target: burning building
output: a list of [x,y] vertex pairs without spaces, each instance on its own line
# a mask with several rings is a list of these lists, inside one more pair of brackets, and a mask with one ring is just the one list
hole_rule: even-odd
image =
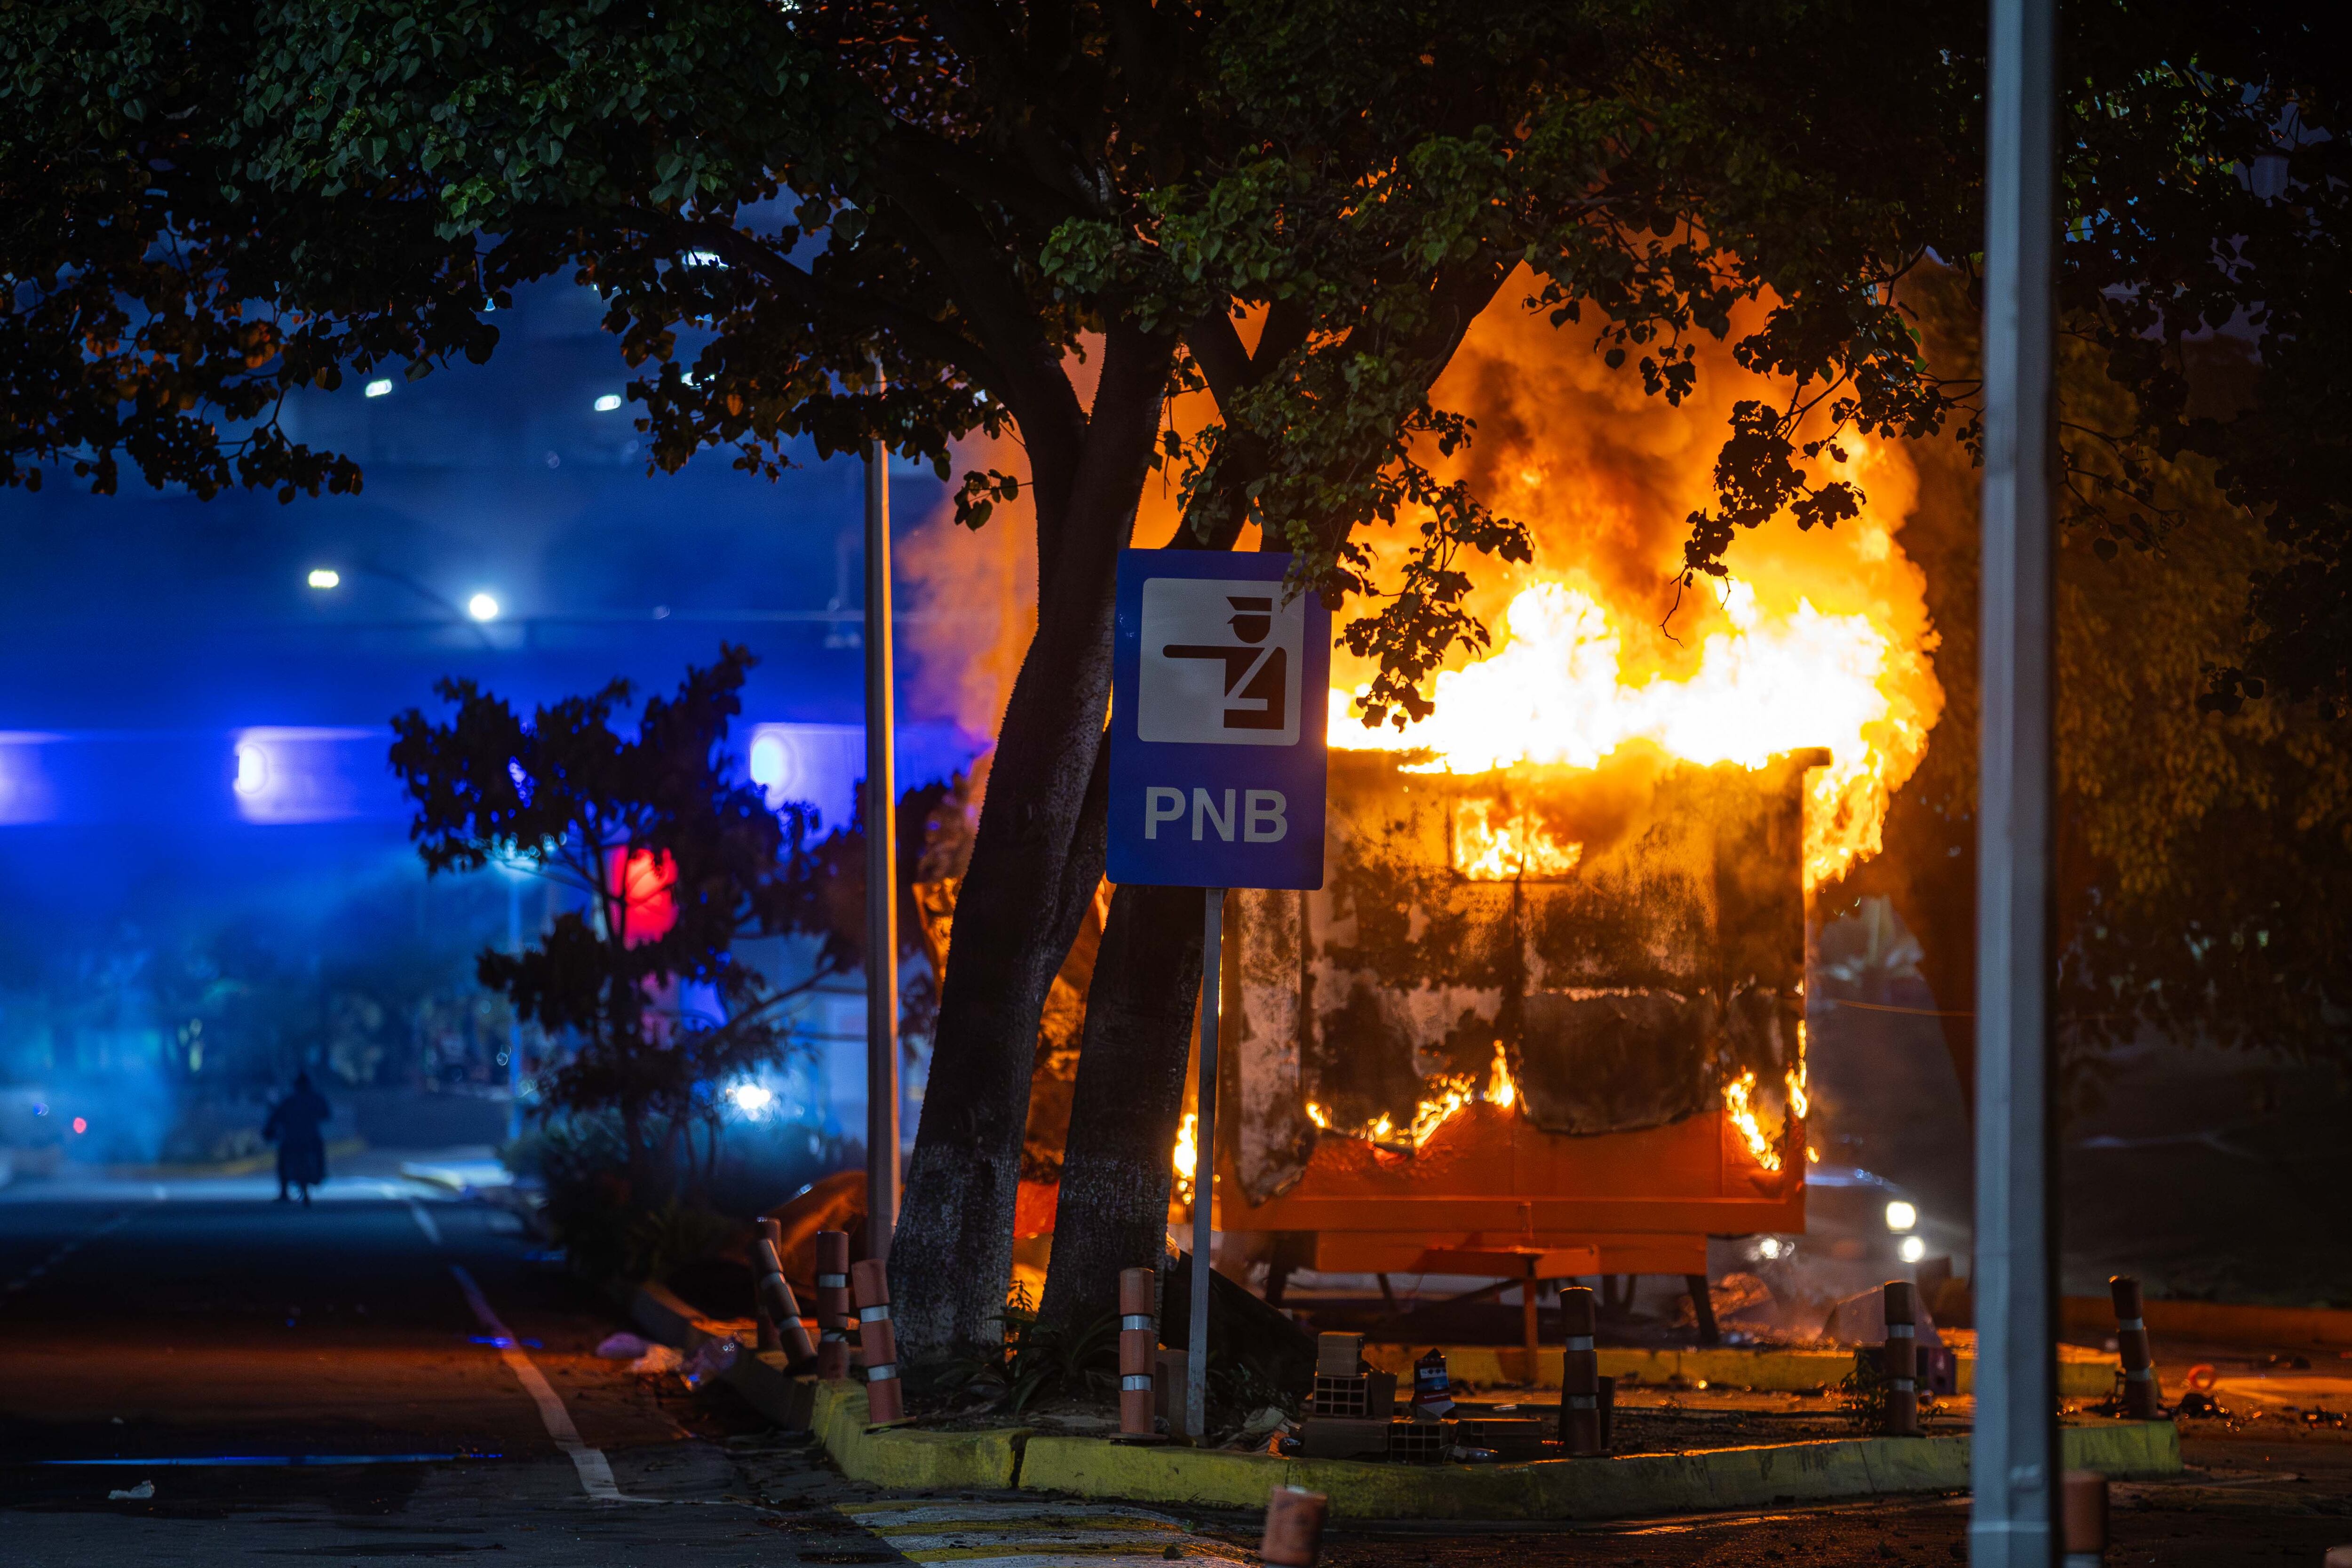
[[1601,372],[1502,321],[1465,348],[1458,393],[1482,418],[1481,489],[1533,524],[1538,559],[1484,590],[1497,646],[1437,677],[1431,715],[1404,728],[1365,729],[1352,711],[1360,689],[1334,694],[1330,814],[1321,891],[1234,894],[1227,970],[1228,1130],[1220,1152],[1220,1227],[1289,1235],[1286,1256],[1326,1270],[1548,1279],[1584,1273],[1700,1275],[1708,1235],[1804,1229],[1807,1093],[1805,982],[1810,896],[1876,851],[1888,797],[1916,766],[1940,709],[1917,573],[1893,541],[1911,478],[1900,451],[1856,440],[1836,458],[1874,500],[1836,539],[1775,524],[1743,541],[1728,590],[1690,597],[1666,630],[1654,603],[1672,542],[1658,522],[1704,502],[1711,409],[1626,408]]
[[1547,765],[1465,774],[1419,773],[1379,752],[1335,757],[1324,890],[1239,894],[1229,981],[1237,1071],[1223,1228],[1312,1234],[1318,1268],[1554,1278],[1593,1273],[1703,1274],[1707,1234],[1802,1229],[1805,1152],[1803,795],[1806,774],[1830,762],[1825,749],[1780,754],[1758,769],[1625,757],[1591,770]]

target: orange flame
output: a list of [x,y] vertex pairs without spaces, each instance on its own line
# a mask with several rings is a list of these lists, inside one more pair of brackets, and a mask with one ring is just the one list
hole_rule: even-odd
[[[1828,615],[1801,595],[1780,611],[1765,610],[1753,585],[1734,583],[1721,607],[1729,627],[1704,637],[1689,677],[1627,679],[1624,619],[1581,588],[1552,581],[1523,588],[1511,602],[1497,647],[1486,659],[1436,676],[1433,714],[1417,724],[1369,731],[1348,721],[1360,690],[1331,692],[1335,745],[1428,753],[1416,769],[1475,774],[1528,762],[1591,767],[1624,747],[1642,743],[1688,762],[1761,767],[1777,752],[1826,745],[1833,759],[1810,779],[1804,867],[1808,888],[1832,879],[1877,849],[1889,793],[1917,765],[1931,719],[1914,692],[1927,675],[1924,659],[1864,614]],[[1570,872],[1581,847],[1556,845],[1522,819],[1491,823],[1485,802],[1466,802],[1455,820],[1457,864],[1465,875],[1486,880]]]
[[[1785,405],[1791,389],[1738,366],[1723,345],[1697,343],[1698,386],[1675,407],[1644,395],[1633,375],[1610,371],[1589,341],[1500,305],[1478,318],[1432,397],[1477,419],[1478,439],[1454,455],[1430,455],[1441,478],[1464,479],[1499,511],[1528,522],[1536,553],[1529,566],[1483,565],[1466,605],[1496,635],[1490,651],[1459,650],[1433,681],[1433,715],[1403,730],[1364,728],[1352,700],[1369,689],[1370,663],[1342,652],[1335,658],[1330,731],[1334,746],[1424,753],[1408,765],[1468,775],[1526,763],[1591,766],[1628,747],[1693,762],[1759,767],[1778,752],[1825,746],[1833,761],[1810,775],[1803,875],[1811,889],[1878,851],[1888,798],[1916,770],[1944,701],[1927,657],[1937,642],[1927,616],[1924,576],[1896,542],[1917,492],[1916,474],[1899,442],[1842,437],[1805,463],[1813,482],[1851,481],[1866,496],[1859,517],[1803,531],[1787,516],[1740,533],[1727,559],[1728,583],[1675,588],[1689,513],[1715,505],[1713,467],[1733,405],[1745,398]],[[1534,875],[1530,855],[1463,853],[1457,823],[1457,867],[1466,875]],[[1377,560],[1394,563],[1412,543],[1403,530],[1370,542]]]
[[1487,1102],[1507,1109],[1516,1104],[1517,1089],[1508,1069],[1506,1048],[1501,1041],[1496,1041],[1492,1071],[1485,1097]]
[[1767,1136],[1752,1100],[1759,1083],[1754,1070],[1748,1069],[1723,1088],[1727,1119],[1739,1134],[1751,1158],[1765,1173],[1776,1173],[1781,1168],[1781,1156],[1774,1140]]
[[1198,1152],[1197,1134],[1198,1119],[1196,1113],[1188,1112],[1183,1115],[1171,1153],[1176,1196],[1179,1202],[1190,1203],[1193,1191],[1193,1172]]
[[1457,801],[1453,816],[1453,858],[1455,870],[1470,880],[1508,881],[1524,878],[1561,878],[1572,872],[1581,858],[1582,845],[1559,842],[1543,825],[1518,815],[1506,816],[1499,804],[1481,799]]

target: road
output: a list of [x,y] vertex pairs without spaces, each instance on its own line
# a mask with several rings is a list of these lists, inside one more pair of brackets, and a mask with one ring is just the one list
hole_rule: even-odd
[[[366,1176],[332,1181],[311,1208],[273,1204],[274,1185],[256,1181],[27,1183],[0,1190],[0,1563],[38,1568],[311,1560],[352,1564],[485,1558],[503,1563],[718,1568],[731,1564],[954,1563],[956,1568],[1147,1568],[1176,1557],[1219,1568],[1255,1561],[1250,1520],[1005,1498],[905,1500],[844,1481],[726,1394],[634,1376],[592,1351],[616,1324],[592,1291],[542,1262],[512,1214],[414,1182]],[[1961,1558],[1967,1511],[1958,1500],[1928,1500],[1735,1517],[1638,1521],[1538,1531],[1446,1526],[1335,1531],[1326,1568],[1549,1568],[1552,1564],[1948,1563]],[[2182,1483],[2120,1490],[2115,1562],[2175,1566],[2308,1561],[2352,1533],[2352,1444],[2192,1443],[2199,1473]]]

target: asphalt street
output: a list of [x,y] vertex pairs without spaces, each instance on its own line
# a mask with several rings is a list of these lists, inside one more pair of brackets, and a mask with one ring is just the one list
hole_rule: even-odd
[[[618,1565],[950,1563],[956,1568],[1143,1568],[1175,1559],[1219,1568],[1255,1562],[1253,1520],[1012,1497],[902,1498],[842,1480],[803,1445],[775,1432],[726,1391],[636,1376],[592,1352],[617,1322],[595,1294],[543,1258],[513,1214],[418,1182],[362,1175],[331,1182],[311,1208],[276,1204],[265,1180],[26,1182],[0,1191],[0,1563],[37,1568],[312,1560],[353,1564],[391,1561]],[[1930,1499],[1749,1515],[1640,1520],[1538,1531],[1464,1525],[1335,1529],[1325,1568],[1547,1568],[1550,1564],[1948,1564],[1964,1557],[1965,1500]],[[2193,1473],[2178,1483],[2118,1489],[2115,1562],[2176,1566],[2318,1561],[2322,1548],[2352,1540],[2352,1444],[2256,1441],[2192,1441]]]

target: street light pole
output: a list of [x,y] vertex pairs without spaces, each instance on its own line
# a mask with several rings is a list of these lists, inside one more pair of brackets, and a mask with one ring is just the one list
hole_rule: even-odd
[[[508,1061],[508,1084],[509,1090],[509,1110],[507,1126],[508,1140],[510,1143],[520,1139],[522,1129],[521,1089],[522,1085],[521,1038],[519,1014],[512,1011],[510,1003]],[[510,956],[520,957],[522,950],[520,931],[520,879],[518,868],[504,868],[508,899],[507,950]]]
[[2053,629],[2051,496],[2055,203],[2055,0],[1991,0],[1988,94],[1988,212],[1984,273],[1981,698],[1978,933],[1976,1308],[1979,1338],[1972,1449],[1971,1563],[2002,1568],[2050,1568],[2056,1560],[2057,1440],[2054,1395],[2049,1034],[2052,977]]
[[865,815],[866,851],[867,1129],[868,1255],[887,1258],[899,1202],[899,1083],[898,1067],[898,994],[894,744],[895,724],[887,447],[878,437],[866,453],[865,524],[866,568],[864,632],[866,760]]

